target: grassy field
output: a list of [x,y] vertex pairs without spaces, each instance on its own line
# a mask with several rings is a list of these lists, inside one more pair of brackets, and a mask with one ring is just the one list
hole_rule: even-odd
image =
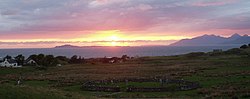
[[[240,49],[240,53],[220,53],[192,54],[172,56],[144,57],[133,59],[123,63],[111,64],[95,63],[97,64],[83,64],[67,65],[60,67],[52,67],[45,70],[38,70],[33,67],[26,67],[14,69],[8,68],[0,68],[0,78],[1,82],[0,87],[0,99],[24,99],[28,98],[41,99],[52,99],[71,98],[75,99],[81,98],[85,99],[86,98],[133,98],[231,98],[236,97],[245,99],[250,98],[250,56],[249,58],[250,49]],[[188,80],[191,81],[199,82],[202,88],[187,91],[165,92],[121,92],[117,93],[105,92],[90,92],[81,90],[81,84],[88,81],[97,80],[113,79],[134,78],[152,78],[155,77],[163,77]],[[16,81],[20,76],[21,74],[24,80],[22,85],[16,85]],[[142,85],[135,83],[131,85]]]

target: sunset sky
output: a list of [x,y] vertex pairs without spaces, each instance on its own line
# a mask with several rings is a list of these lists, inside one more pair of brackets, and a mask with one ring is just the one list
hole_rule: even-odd
[[167,45],[177,40],[208,34],[214,34],[224,36],[229,36],[235,33],[250,35],[250,0],[0,0],[0,48],[24,48],[51,47],[65,44],[69,44],[83,46],[120,46],[153,45]]

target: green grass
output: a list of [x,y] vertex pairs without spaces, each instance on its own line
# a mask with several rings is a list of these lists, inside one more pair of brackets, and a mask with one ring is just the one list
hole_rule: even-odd
[[39,87],[47,87],[53,82],[45,81],[24,81],[23,84],[25,85]]
[[16,68],[11,68],[1,67],[0,70],[0,75],[13,74],[17,74],[31,72],[35,70],[34,68],[30,67]]
[[3,99],[28,99],[26,98],[33,99],[67,99],[67,97],[63,95],[59,92],[56,90],[51,90],[40,88],[35,88],[27,86],[18,86],[6,84],[1,84],[0,87],[0,97]]
[[[92,96],[91,95],[89,92],[84,94],[81,91],[79,87],[79,86],[75,86],[66,90],[67,88],[66,86],[64,90],[62,90],[59,88],[49,87],[48,84],[49,84],[48,81],[28,81],[20,85],[16,85],[12,83],[10,83],[0,84],[0,98],[3,99],[69,99],[69,98],[73,99],[77,99],[96,98]],[[76,88],[78,87],[78,89]]]

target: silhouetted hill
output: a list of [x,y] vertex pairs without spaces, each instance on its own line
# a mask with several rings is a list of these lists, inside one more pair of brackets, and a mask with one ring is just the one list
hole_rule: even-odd
[[239,44],[239,45],[243,44],[247,44],[250,43],[250,37],[247,35],[242,36],[238,34],[234,34],[230,37],[227,37],[229,38],[213,35],[205,35],[197,37],[190,39],[184,39],[176,42],[172,44],[169,45],[171,46],[209,46],[224,45]]
[[57,46],[53,48],[83,48],[79,46],[67,45],[63,45],[61,46]]

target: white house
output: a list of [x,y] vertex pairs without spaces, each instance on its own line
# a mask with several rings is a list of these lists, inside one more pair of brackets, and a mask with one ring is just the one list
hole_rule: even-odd
[[18,67],[22,67],[23,66],[18,66],[18,63],[13,59],[3,59],[5,60],[0,60],[0,67],[14,67],[14,68]]

